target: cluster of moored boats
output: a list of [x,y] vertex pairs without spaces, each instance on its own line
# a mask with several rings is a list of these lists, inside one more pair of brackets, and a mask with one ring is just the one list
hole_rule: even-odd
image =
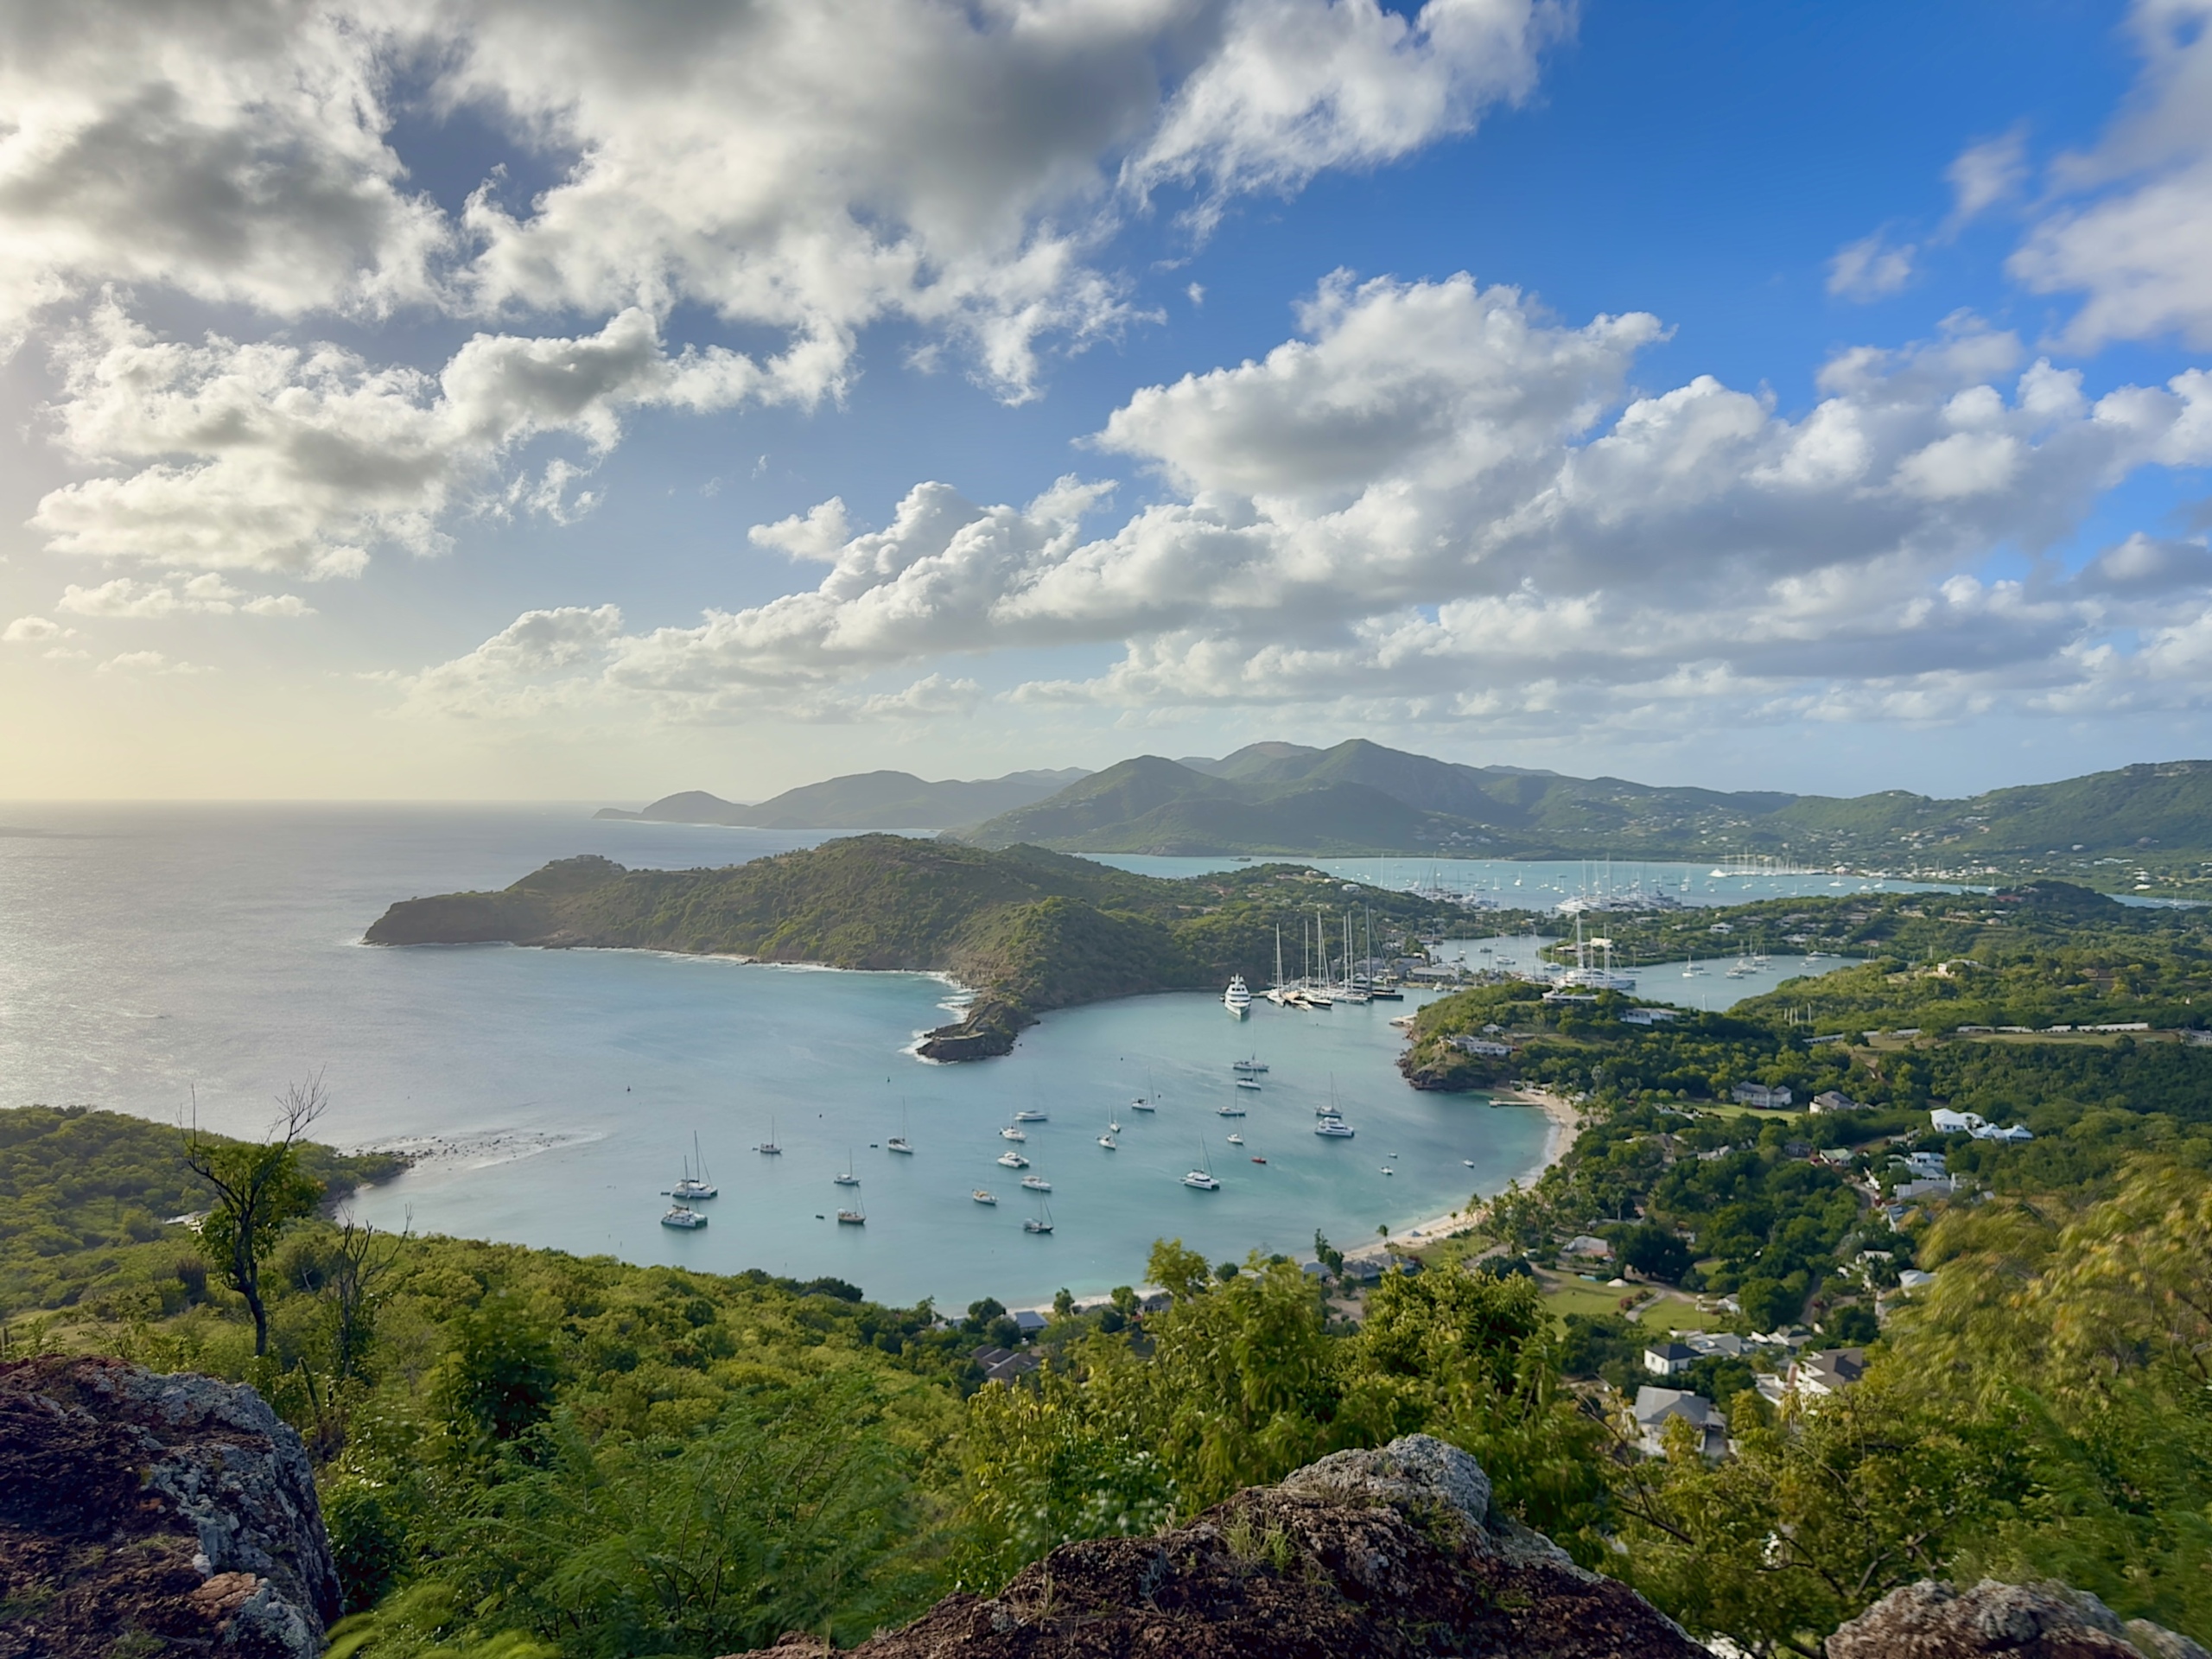
[[[1007,1169],[1021,1172],[1019,1185],[1024,1192],[1038,1195],[1039,1211],[1022,1222],[1025,1233],[1049,1236],[1055,1227],[1046,1196],[1052,1191],[1052,1180],[1033,1172],[1027,1151],[1030,1126],[1049,1122],[1049,1114],[1040,1108],[1015,1109],[997,1135],[1006,1144],[995,1160]],[[675,1200],[661,1218],[663,1226],[688,1230],[706,1227],[709,1217],[696,1205],[718,1197],[719,1189],[708,1174],[695,1135],[693,1158],[684,1161],[683,1176],[665,1194]],[[1230,1096],[1215,1109],[1217,1116],[1234,1120],[1248,1116],[1247,1099],[1262,1091],[1270,1066],[1255,1055],[1231,1063]],[[857,1195],[861,1182],[849,1149],[845,1168],[832,1178],[834,1185],[854,1192],[851,1206],[836,1211],[839,1224],[865,1226],[867,1213]],[[1332,1079],[1330,1104],[1316,1108],[1315,1135],[1328,1139],[1351,1139],[1357,1133],[1337,1105]],[[1211,1169],[1210,1155],[1202,1141],[1198,1162],[1181,1177],[1181,1185],[1198,1190],[1219,1191],[1223,1183]],[[1118,1150],[1122,1125],[1117,1114],[1109,1112],[1105,1130],[1096,1137],[1096,1144],[1109,1152]],[[1129,1101],[1133,1114],[1156,1115],[1160,1099],[1148,1079],[1146,1094]],[[902,1108],[902,1132],[882,1143],[889,1153],[913,1154]],[[992,1190],[978,1185],[970,1193],[974,1204],[995,1208],[1000,1201]],[[753,1148],[760,1155],[780,1156],[772,1116],[769,1138]],[[1242,1133],[1230,1132],[1226,1143],[1241,1149],[1247,1144]],[[1265,1166],[1265,1156],[1248,1154],[1252,1164]]]
[[[1295,979],[1286,978],[1281,926],[1276,929],[1276,961],[1274,983],[1261,995],[1280,1007],[1303,1011],[1325,1011],[1341,1002],[1361,1006],[1376,1001],[1402,1001],[1405,994],[1396,980],[1376,971],[1372,949],[1371,922],[1368,923],[1367,956],[1355,963],[1350,915],[1344,914],[1341,955],[1335,954],[1319,918],[1313,918],[1302,942],[1306,970]],[[1234,1018],[1247,1018],[1255,998],[1247,982],[1241,975],[1233,975],[1223,995],[1224,1005]]]

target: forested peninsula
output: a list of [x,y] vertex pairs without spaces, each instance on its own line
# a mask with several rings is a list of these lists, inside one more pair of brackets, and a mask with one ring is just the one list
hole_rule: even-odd
[[919,1051],[925,1058],[957,1061],[1003,1054],[1040,1012],[1141,993],[1222,988],[1233,973],[1263,985],[1273,976],[1279,926],[1297,969],[1300,938],[1318,918],[1339,951],[1343,912],[1355,912],[1363,950],[1370,918],[1377,952],[1459,914],[1457,906],[1330,877],[1300,865],[1274,864],[1177,880],[1137,875],[1085,859],[1022,845],[1000,851],[933,840],[868,834],[721,868],[635,871],[594,855],[556,861],[499,892],[454,893],[396,902],[367,931],[364,942],[382,946],[503,943],[533,946],[647,949],[848,969],[943,972],[975,993],[964,1019],[929,1033]]

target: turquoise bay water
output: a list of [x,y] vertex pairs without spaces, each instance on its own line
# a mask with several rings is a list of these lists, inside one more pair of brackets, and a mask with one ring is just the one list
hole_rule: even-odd
[[[1414,1002],[1300,1015],[1262,1007],[1240,1027],[1210,995],[1152,996],[1050,1015],[1004,1060],[934,1067],[906,1052],[917,1032],[944,1021],[950,988],[925,976],[844,974],[625,952],[551,952],[488,946],[388,951],[359,945],[361,931],[396,897],[505,884],[549,859],[592,850],[637,867],[729,863],[824,836],[593,821],[578,806],[15,806],[0,810],[0,1103],[87,1103],[171,1121],[192,1106],[211,1128],[257,1135],[287,1082],[321,1070],[334,1103],[319,1133],[343,1145],[410,1143],[428,1154],[416,1169],[357,1203],[375,1222],[645,1260],[851,1279],[877,1297],[962,1303],[987,1293],[1014,1305],[1137,1281],[1153,1239],[1177,1236],[1216,1260],[1254,1249],[1307,1249],[1317,1226],[1341,1246],[1458,1206],[1539,1161],[1547,1127],[1534,1111],[1407,1090],[1392,1066],[1401,1042],[1386,1020]],[[1033,1201],[995,1161],[1012,1110],[1046,1109],[1024,1148],[1052,1190],[1052,1236],[1021,1232]],[[658,1224],[695,1133],[722,1189],[707,1230],[683,1235]],[[1222,1119],[1232,1058],[1256,1051],[1273,1067],[1243,1119]],[[864,1228],[834,1223],[847,1157],[861,1178]],[[1310,1132],[1332,1086],[1358,1136],[1329,1142]],[[1524,881],[1568,881],[1580,866],[1501,866]],[[1204,1158],[1224,1182],[1217,1193],[1187,1190],[1179,1178]],[[914,1156],[883,1151],[903,1107]],[[1163,1103],[1149,1116],[1128,1109],[1150,1081]],[[1095,1144],[1111,1112],[1122,1123],[1117,1153]],[[773,1120],[780,1158],[753,1154]],[[970,1200],[976,1185],[998,1193],[995,1210]]]
[[[917,1032],[945,1020],[949,987],[925,976],[844,974],[644,954],[480,947],[393,950],[359,946],[359,933],[395,897],[504,884],[550,858],[594,850],[639,867],[725,863],[822,837],[590,821],[579,808],[14,807],[0,809],[0,1104],[86,1103],[172,1120],[192,1103],[211,1128],[257,1135],[286,1082],[321,1069],[334,1101],[320,1133],[341,1144],[420,1142],[434,1155],[356,1206],[378,1224],[436,1230],[713,1268],[838,1274],[887,1299],[1032,1300],[1139,1281],[1153,1239],[1177,1236],[1217,1259],[1257,1248],[1308,1249],[1317,1226],[1342,1243],[1458,1206],[1540,1160],[1546,1126],[1534,1111],[1413,1092],[1396,1077],[1389,1004],[1297,1018],[1265,1008],[1240,1027],[1211,996],[1155,996],[1051,1015],[1001,1061],[933,1066],[905,1053]],[[723,1190],[707,1230],[682,1235],[658,1224],[695,1132]],[[1021,1232],[1029,1207],[995,1130],[1016,1108],[1051,1113],[1027,1131],[1033,1172],[1053,1181],[1052,1236]],[[1213,1115],[1232,1096],[1228,1062],[1257,1048],[1274,1068],[1241,1121]],[[830,1221],[849,1151],[869,1219],[861,1229]],[[1357,1139],[1325,1142],[1310,1128],[1332,1077]],[[898,1130],[902,1099],[917,1153],[908,1159],[869,1147]],[[1179,1184],[1203,1156],[1224,1184],[1211,1194]],[[1164,1103],[1149,1117],[1128,1109],[1150,1077]],[[779,1159],[753,1154],[774,1115]],[[1121,1151],[1094,1144],[1118,1108]],[[995,1210],[968,1197],[979,1184],[1000,1195]]]

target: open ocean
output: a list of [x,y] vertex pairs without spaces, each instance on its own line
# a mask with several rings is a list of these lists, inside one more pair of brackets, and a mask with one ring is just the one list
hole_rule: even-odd
[[[362,947],[360,933],[394,899],[506,884],[551,858],[594,851],[637,868],[725,864],[823,840],[825,835],[594,821],[582,805],[0,804],[0,1105],[85,1103],[171,1122],[188,1111],[225,1133],[258,1135],[286,1083],[320,1071],[334,1102],[317,1135],[344,1146],[410,1144],[429,1154],[402,1178],[356,1198],[357,1214],[391,1225],[705,1268],[845,1277],[883,1300],[960,1305],[985,1294],[1016,1306],[1139,1281],[1153,1240],[1176,1236],[1213,1258],[1309,1250],[1317,1228],[1340,1247],[1457,1207],[1539,1165],[1548,1126],[1536,1111],[1408,1090],[1393,1067],[1401,1040],[1385,1022],[1418,1001],[1295,1015],[1261,1004],[1241,1026],[1209,995],[1154,995],[1048,1015],[1006,1059],[945,1067],[906,1053],[917,1033],[946,1020],[950,987],[925,975],[842,973],[633,952]],[[1535,906],[1591,887],[1593,865],[1325,859],[1322,868],[1397,885],[1421,880]],[[1716,881],[1691,867],[1645,865],[1646,880],[1696,904],[1832,889],[1829,876]],[[721,1191],[705,1230],[681,1234],[658,1224],[695,1134]],[[1645,994],[1719,1007],[1802,969],[1781,957],[1753,979],[1653,979]],[[1029,1172],[999,1167],[1000,1126],[1025,1107],[1050,1114],[1026,1128]],[[1024,1173],[1051,1180],[1052,1236],[1021,1231],[1038,1200],[1016,1185]],[[1334,1097],[1359,1133],[1350,1141],[1313,1136],[1314,1107]],[[1230,1061],[1255,1052],[1272,1067],[1257,1095],[1231,1089]],[[830,1219],[854,1192],[831,1183],[850,1161],[868,1221],[856,1228]],[[1179,874],[1228,861],[1114,858],[1124,867]],[[1223,1190],[1191,1191],[1179,1176],[1206,1160]],[[910,1158],[881,1149],[903,1123],[917,1150]],[[1122,1124],[1116,1153],[1095,1144],[1111,1116]],[[772,1124],[780,1156],[757,1154]]]

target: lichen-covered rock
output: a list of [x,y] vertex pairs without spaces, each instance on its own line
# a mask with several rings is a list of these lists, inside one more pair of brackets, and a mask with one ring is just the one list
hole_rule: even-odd
[[198,1376],[162,1376],[113,1359],[45,1357],[0,1366],[0,1659],[89,1659],[118,1652],[149,1657],[170,1650],[249,1659],[315,1659],[340,1590],[302,1441],[251,1389]]
[[[1179,1529],[1153,1537],[1105,1539],[1064,1546],[1024,1570],[994,1599],[951,1596],[904,1630],[875,1637],[855,1651],[860,1659],[1415,1659],[1416,1656],[1510,1655],[1524,1659],[1708,1659],[1705,1650],[1626,1586],[1579,1568],[1548,1540],[1491,1513],[1491,1482],[1468,1453],[1419,1434],[1376,1450],[1335,1453],[1272,1487],[1247,1490]],[[793,1659],[811,1650],[790,1639],[752,1659]]]
[[2016,1586],[1986,1579],[1967,1591],[1929,1580],[1898,1589],[1827,1639],[1827,1659],[2212,1659],[2194,1641],[2144,1620],[2122,1622],[2097,1598],[2050,1580]]

